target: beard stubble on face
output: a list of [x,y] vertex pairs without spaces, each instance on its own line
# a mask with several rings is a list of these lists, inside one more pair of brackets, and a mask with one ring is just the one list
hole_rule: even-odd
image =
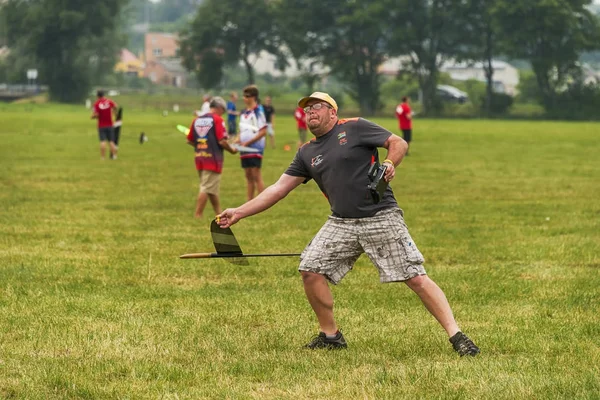
[[326,126],[331,119],[327,118],[328,114],[320,116],[318,112],[314,114],[312,112],[308,115],[307,122],[308,127],[313,134],[318,135],[325,133],[324,130]]

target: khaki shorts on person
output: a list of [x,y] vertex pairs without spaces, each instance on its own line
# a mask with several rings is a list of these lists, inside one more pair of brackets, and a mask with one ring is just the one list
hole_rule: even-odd
[[197,170],[200,178],[200,192],[203,193],[218,195],[219,194],[221,174],[213,171],[207,170]]
[[423,265],[424,259],[411,237],[403,218],[403,212],[398,207],[378,212],[375,216],[367,218],[341,218],[330,216],[324,225],[303,251],[300,257],[299,271],[305,271],[317,273],[323,275],[333,284],[338,284],[352,268],[357,259],[362,253],[366,253],[378,270],[381,283],[405,281],[420,275],[427,275]]
[[299,141],[303,144],[306,143],[307,135],[307,129],[302,128],[298,128]]

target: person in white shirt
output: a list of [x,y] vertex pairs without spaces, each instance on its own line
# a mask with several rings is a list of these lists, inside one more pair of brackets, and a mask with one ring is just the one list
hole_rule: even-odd
[[211,96],[207,94],[206,93],[203,97],[203,103],[200,109],[195,111],[196,116],[200,117],[201,116],[206,114],[210,112],[210,104]]
[[247,198],[249,201],[264,190],[264,184],[261,172],[262,162],[265,146],[265,137],[267,133],[267,124],[263,109],[258,103],[259,90],[255,85],[251,85],[244,88],[243,92],[244,110],[240,112],[239,119],[240,132],[237,140],[242,146],[251,147],[256,150],[253,152],[248,152],[240,151],[241,165],[244,170],[247,183]]

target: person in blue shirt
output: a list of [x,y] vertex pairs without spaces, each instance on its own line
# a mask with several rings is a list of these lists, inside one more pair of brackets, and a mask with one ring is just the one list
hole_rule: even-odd
[[239,113],[236,109],[236,102],[238,97],[236,92],[231,92],[230,97],[230,101],[227,102],[228,126],[228,135],[230,139],[234,139],[237,134],[237,126],[236,119]]

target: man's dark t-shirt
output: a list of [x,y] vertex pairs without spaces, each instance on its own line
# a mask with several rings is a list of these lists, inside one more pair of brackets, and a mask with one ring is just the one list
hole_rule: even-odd
[[320,189],[328,199],[333,215],[344,218],[361,218],[374,216],[378,211],[398,206],[390,187],[387,188],[381,201],[375,205],[367,187],[370,182],[368,174],[375,148],[382,147],[392,133],[382,127],[362,118],[355,118],[346,120],[341,120],[325,135],[313,139],[300,148],[285,174],[297,177],[306,177],[305,183],[313,178]]
[[275,112],[275,110],[273,106],[271,105],[263,105],[263,108],[266,120],[267,123],[271,123],[272,119],[272,116]]

